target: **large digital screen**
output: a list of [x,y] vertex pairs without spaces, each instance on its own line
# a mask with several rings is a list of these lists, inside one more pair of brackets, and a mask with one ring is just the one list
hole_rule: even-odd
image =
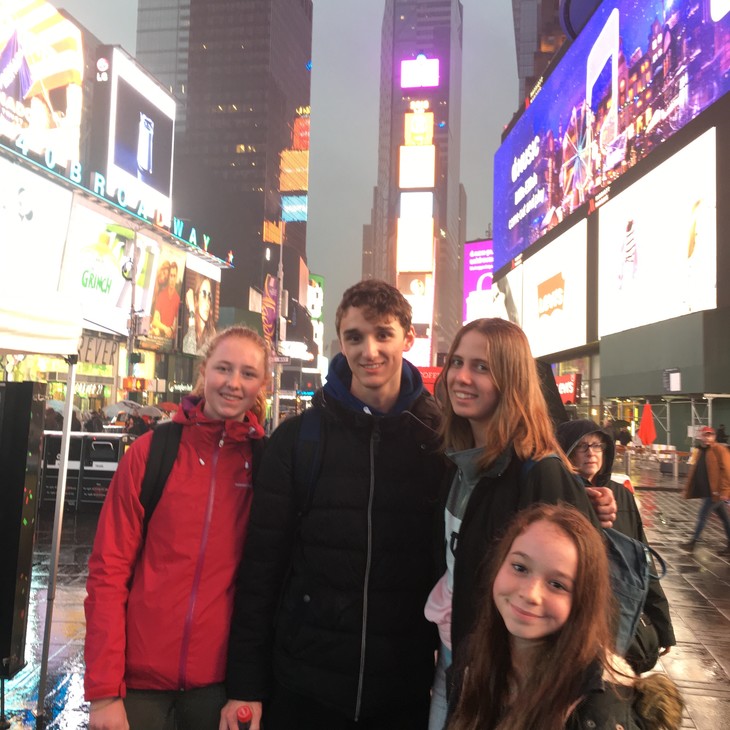
[[707,131],[604,205],[599,210],[599,337],[699,311],[716,308],[717,302],[717,261],[716,134],[714,128]]
[[523,315],[523,266],[519,265],[497,280],[493,280],[490,301],[482,302],[484,309],[483,317],[498,317],[512,322],[521,326]]
[[582,346],[586,344],[587,276],[587,223],[582,220],[523,263],[522,326],[528,338],[533,355],[538,357]]
[[308,217],[308,200],[306,195],[283,196],[281,197],[282,215],[282,221],[287,222],[306,222]]
[[281,153],[280,160],[280,191],[308,191],[309,160],[309,150],[285,150]]
[[39,155],[50,153],[55,163],[77,162],[80,158],[80,135],[82,116],[84,61],[81,31],[71,22],[59,14],[54,6],[42,0],[15,0],[0,3],[0,138],[14,144],[25,154],[32,152]]
[[426,188],[433,188],[435,184],[435,145],[421,145],[419,146],[401,146],[399,164],[399,187],[403,189]]
[[[122,218],[102,209],[94,203],[76,199],[73,204],[61,274],[61,291],[80,303],[86,329],[126,335],[132,306],[132,292],[134,288],[134,311],[149,322],[149,333],[144,339],[147,349],[170,350],[176,333],[182,279],[185,267],[185,253],[163,243],[155,238],[137,233],[135,244],[134,232]],[[134,259],[137,274],[133,283],[129,274]]]
[[416,59],[409,59],[401,61],[401,88],[407,88],[438,87],[440,82],[440,63],[438,58],[429,59],[423,54],[419,54]]
[[192,255],[188,255],[183,287],[184,293],[183,320],[181,349],[185,354],[202,355],[208,342],[216,335],[220,301],[220,269]]
[[47,292],[56,292],[59,287],[59,277],[72,200],[71,191],[3,158],[0,158],[0,270],[6,280],[25,281],[29,289]]
[[109,97],[109,124],[104,173],[106,177],[108,190],[123,189],[129,206],[136,208],[142,200],[149,216],[157,210],[165,222],[171,219],[171,203],[174,125],[176,107],[175,98],[118,47],[101,47],[97,60],[96,93],[107,93]]
[[429,366],[431,362],[432,336],[432,322],[434,302],[434,278],[431,271],[414,272],[410,271],[397,273],[398,289],[412,306],[412,322],[415,332],[415,338],[413,346],[404,356],[412,363],[417,366]]
[[655,149],[729,90],[728,45],[730,34],[730,3],[707,0],[604,0],[515,124],[496,153],[494,163],[494,220],[495,270],[502,267],[605,186]]
[[466,323],[485,316],[486,309],[492,296],[491,290],[493,275],[493,251],[491,238],[487,240],[467,242],[464,245],[463,276],[463,322]]

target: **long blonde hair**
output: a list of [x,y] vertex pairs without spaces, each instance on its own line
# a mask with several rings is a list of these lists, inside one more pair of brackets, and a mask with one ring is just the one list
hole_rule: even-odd
[[440,431],[444,448],[458,450],[474,447],[474,438],[470,421],[455,414],[447,393],[446,382],[454,354],[466,332],[475,331],[485,336],[485,359],[499,395],[495,411],[485,427],[485,449],[479,467],[486,468],[512,443],[519,458],[539,460],[550,454],[557,454],[571,472],[575,470],[564,456],[556,441],[536,366],[525,334],[518,326],[508,321],[496,318],[485,318],[473,321],[463,326],[456,335],[448,353],[446,365],[440,375],[436,390],[444,413]]
[[269,349],[264,339],[255,331],[245,326],[239,325],[233,325],[221,331],[206,344],[195,387],[191,393],[196,396],[203,397],[204,393],[205,378],[204,374],[206,365],[215,350],[222,341],[231,337],[235,337],[246,340],[259,347],[264,356],[264,371],[265,377],[264,382],[257,395],[256,401],[251,410],[261,424],[265,421],[267,406],[267,391],[271,376],[270,359]]

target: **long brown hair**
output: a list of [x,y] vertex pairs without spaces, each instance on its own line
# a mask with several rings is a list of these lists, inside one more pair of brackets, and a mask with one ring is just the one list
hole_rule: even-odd
[[[582,680],[589,666],[596,661],[608,667],[608,656],[613,646],[611,626],[613,606],[606,550],[599,531],[573,506],[536,504],[517,514],[495,550],[489,566],[488,581],[475,629],[467,646],[466,665],[459,703],[447,730],[491,730],[497,727],[512,730],[539,728],[543,730],[561,730],[572,705],[580,698]],[[515,682],[511,652],[510,635],[492,597],[492,588],[497,574],[509,554],[514,540],[532,524],[544,520],[557,527],[573,541],[579,555],[570,614],[564,626],[557,632],[545,638],[528,676],[510,701],[509,689]]]
[[270,356],[269,349],[264,339],[255,331],[245,326],[239,325],[233,325],[221,331],[206,343],[202,362],[200,363],[198,377],[195,387],[191,393],[196,396],[203,397],[205,381],[204,374],[207,362],[220,343],[227,338],[236,337],[249,341],[261,349],[264,356],[264,382],[257,396],[256,401],[251,409],[259,422],[263,424],[266,416],[267,404],[267,389],[271,378]]
[[575,471],[557,444],[534,359],[524,332],[516,324],[497,318],[483,318],[468,323],[459,330],[449,350],[445,366],[439,377],[436,389],[444,414],[441,425],[442,441],[445,449],[463,450],[475,446],[471,425],[468,420],[455,414],[446,389],[447,378],[454,354],[466,332],[475,331],[485,336],[485,358],[499,395],[498,404],[486,427],[484,452],[479,465],[485,469],[512,443],[519,458],[538,460],[550,454],[557,454],[570,471]]

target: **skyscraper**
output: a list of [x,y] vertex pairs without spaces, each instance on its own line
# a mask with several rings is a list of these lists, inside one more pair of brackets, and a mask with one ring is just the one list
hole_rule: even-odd
[[560,0],[512,0],[519,83],[519,104],[524,100],[546,68],[552,58],[565,40],[565,35],[559,21]]
[[419,337],[411,357],[420,365],[431,364],[446,350],[461,321],[461,292],[460,255],[464,237],[465,199],[460,183],[461,80],[463,8],[460,0],[386,0],[382,30],[378,176],[370,222],[363,229],[363,278],[380,278],[399,286],[414,307],[414,320]]
[[[222,304],[245,311],[258,306],[267,274],[276,274],[279,255],[278,240],[284,240],[285,286],[295,300],[300,296],[301,268],[305,259],[306,189],[298,189],[296,197],[285,191],[286,200],[297,209],[294,214],[283,208],[280,178],[284,150],[306,152],[296,158],[298,164],[308,160],[308,149],[301,150],[302,127],[309,119],[312,19],[312,0],[246,0],[235,3],[225,0],[138,0],[138,59],[172,90],[179,102],[179,123],[175,154],[175,206],[187,212],[211,237],[211,251],[224,258],[230,250],[235,268],[222,277]],[[306,175],[297,177],[306,184]]]

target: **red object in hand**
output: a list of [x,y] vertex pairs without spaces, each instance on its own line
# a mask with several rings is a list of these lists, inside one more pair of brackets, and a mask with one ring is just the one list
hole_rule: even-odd
[[237,710],[237,714],[238,730],[250,730],[252,717],[252,712],[249,706],[244,705]]

